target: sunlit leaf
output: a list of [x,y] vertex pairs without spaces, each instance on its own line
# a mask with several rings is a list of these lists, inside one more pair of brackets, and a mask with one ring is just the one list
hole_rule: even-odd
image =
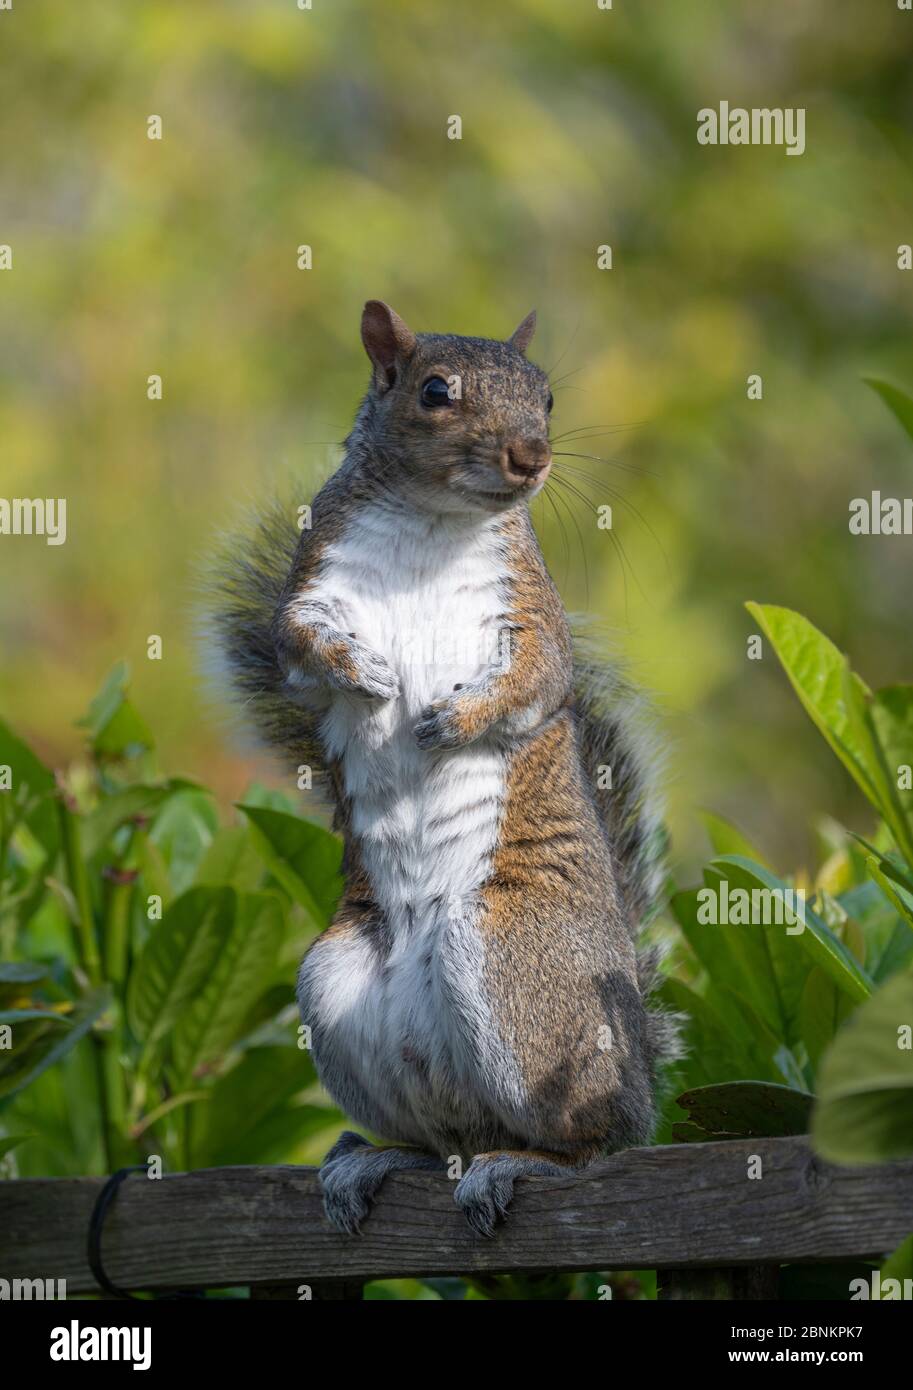
[[175,1029],[172,1047],[176,1071],[180,1084],[186,1084],[198,1069],[221,1055],[238,1035],[256,1000],[271,978],[283,930],[282,912],[278,902],[268,894],[235,894],[234,916],[212,968],[182,1014]]
[[235,893],[227,888],[198,887],[190,890],[175,900],[153,932],[131,973],[128,992],[128,1016],[131,1028],[139,1040],[152,1043],[177,1022],[210,975],[232,927],[235,910]]
[[341,869],[342,847],[340,838],[310,821],[267,808],[241,805],[240,809],[252,824],[255,843],[270,870],[293,900],[297,902],[322,926],[327,925],[336,906],[342,887]]

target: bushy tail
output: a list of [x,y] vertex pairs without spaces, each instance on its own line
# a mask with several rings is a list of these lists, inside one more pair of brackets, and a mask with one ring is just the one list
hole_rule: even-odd
[[575,636],[575,699],[582,756],[599,812],[606,829],[627,911],[635,931],[645,924],[656,909],[663,882],[664,837],[659,789],[663,761],[661,751],[650,727],[648,702],[615,665],[596,655],[589,638]]
[[290,700],[279,665],[272,633],[273,623],[298,542],[293,508],[278,501],[254,516],[240,534],[228,536],[222,542],[205,581],[206,639],[215,673],[240,707],[245,728],[294,766],[305,762],[318,774],[321,768],[311,715]]
[[[627,679],[619,667],[597,654],[593,642],[586,636],[576,632],[574,670],[575,701],[581,752],[599,814],[605,827],[626,912],[635,938],[659,908],[664,879],[665,835],[659,786],[663,768],[662,752],[651,729],[648,700]],[[681,1055],[681,1016],[656,1008],[647,1010],[647,1046],[653,1069]],[[637,949],[638,981],[642,997],[646,1000],[660,981],[663,949],[655,944]]]

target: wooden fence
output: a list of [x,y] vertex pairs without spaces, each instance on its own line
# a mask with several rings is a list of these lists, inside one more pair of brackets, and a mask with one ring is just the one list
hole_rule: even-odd
[[[339,1235],[324,1218],[316,1169],[299,1167],[243,1167],[203,1170],[151,1179],[136,1173],[123,1183],[104,1223],[103,1254],[107,1276],[124,1289],[160,1290],[248,1286],[257,1298],[297,1298],[305,1284],[315,1299],[359,1299],[364,1282],[381,1278],[515,1272],[658,1269],[663,1298],[773,1298],[778,1265],[882,1257],[913,1231],[913,1161],[870,1168],[838,1168],[820,1161],[801,1138],[777,1138],[627,1150],[574,1177],[520,1180],[507,1222],[491,1240],[474,1235],[452,1200],[453,1184],[438,1174],[396,1174],[387,1180],[360,1238]],[[96,1289],[86,1255],[91,1212],[105,1179],[87,1177],[0,1182],[0,1278],[65,1278],[70,1295]]]

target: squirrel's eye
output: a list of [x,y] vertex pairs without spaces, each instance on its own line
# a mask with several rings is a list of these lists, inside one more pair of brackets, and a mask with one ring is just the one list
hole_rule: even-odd
[[554,401],[553,395],[551,391],[549,391],[546,409],[549,414],[553,411]]
[[434,408],[451,404],[451,399],[447,382],[442,377],[436,376],[428,379],[424,384],[421,391],[421,402],[425,407]]

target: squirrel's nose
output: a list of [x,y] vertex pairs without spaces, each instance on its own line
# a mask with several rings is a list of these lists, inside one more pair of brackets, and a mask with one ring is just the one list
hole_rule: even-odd
[[500,457],[501,471],[506,481],[514,486],[526,485],[545,477],[551,465],[551,450],[547,440],[537,437],[527,437],[513,440],[502,449]]

